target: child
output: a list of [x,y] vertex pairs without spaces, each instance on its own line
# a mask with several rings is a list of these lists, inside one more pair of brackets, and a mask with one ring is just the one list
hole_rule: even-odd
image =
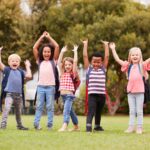
[[128,60],[126,61],[121,60],[118,56],[115,49],[115,43],[110,43],[110,47],[112,51],[114,59],[121,65],[121,69],[122,71],[127,73],[128,77],[127,91],[128,95],[129,113],[129,126],[125,133],[131,133],[135,131],[134,124],[134,122],[137,115],[137,124],[136,133],[138,134],[142,134],[143,130],[143,111],[144,93],[144,85],[143,78],[144,76],[146,80],[148,78],[146,70],[150,70],[150,59],[148,59],[145,61],[143,61],[142,54],[140,48],[136,47],[131,48],[129,51]]
[[[31,71],[30,68],[30,62],[27,60],[25,61],[26,73],[21,69],[19,68],[21,59],[19,55],[15,54],[11,54],[8,58],[8,62],[9,66],[5,66],[1,61],[1,52],[2,48],[0,48],[0,68],[3,72],[4,76],[2,83],[1,102],[4,97],[5,99],[5,104],[4,109],[2,113],[2,117],[1,126],[2,129],[5,129],[7,125],[7,121],[8,115],[10,111],[12,104],[13,103],[16,110],[15,112],[16,114],[17,128],[20,130],[28,130],[28,128],[27,128],[22,125],[21,116],[22,101],[24,100],[24,93],[23,88],[24,78],[29,79],[32,77]],[[2,106],[2,103],[1,104]]]
[[[49,130],[51,130],[53,125],[54,106],[55,87],[56,83],[55,82],[55,75],[54,68],[53,68],[55,64],[54,60],[56,60],[58,59],[59,51],[59,46],[55,40],[50,36],[48,32],[45,31],[40,37],[35,44],[33,48],[33,53],[37,63],[39,67],[39,78],[37,90],[37,102],[35,115],[34,124],[35,129],[40,130],[41,128],[39,123],[40,123],[41,116],[43,111],[44,103],[46,103],[47,114],[48,116],[48,121],[47,126]],[[39,50],[40,45],[44,38],[47,38],[45,39],[49,40],[50,44],[43,44],[41,48]]]
[[92,120],[95,115],[95,124],[94,131],[104,131],[104,129],[100,126],[101,120],[101,115],[105,102],[105,91],[106,73],[106,69],[108,65],[109,54],[108,43],[109,42],[103,41],[102,41],[104,45],[105,49],[105,53],[104,60],[102,54],[99,52],[94,52],[91,58],[91,66],[89,63],[88,55],[87,51],[88,47],[88,40],[84,40],[86,41],[83,41],[84,46],[83,49],[83,53],[84,67],[87,71],[87,79],[86,79],[88,83],[87,82],[88,92],[88,111],[86,123],[86,131],[88,132],[92,132]]
[[[74,54],[74,59],[73,59],[69,57],[64,58],[62,63],[63,54],[67,51],[67,47],[66,46],[62,48],[60,55],[59,54],[58,65],[60,73],[60,92],[63,100],[64,106],[63,114],[64,118],[63,124],[61,128],[57,131],[61,132],[66,131],[69,123],[70,117],[71,116],[72,121],[74,125],[74,129],[71,131],[78,131],[79,129],[78,124],[78,120],[76,115],[72,107],[73,101],[75,97],[74,95],[75,87],[74,89],[73,79],[74,78],[76,78],[77,68],[77,52],[78,46],[75,45],[73,50]],[[72,79],[71,75],[73,75],[73,77]]]

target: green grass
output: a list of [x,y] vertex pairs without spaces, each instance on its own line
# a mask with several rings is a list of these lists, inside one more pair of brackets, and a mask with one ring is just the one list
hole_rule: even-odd
[[[52,131],[47,131],[46,125],[47,117],[43,116],[41,120],[41,125],[43,129],[40,131],[34,131],[33,124],[34,116],[21,116],[25,126],[29,127],[31,129],[28,131],[20,131],[16,129],[15,115],[10,115],[8,119],[8,126],[6,130],[0,130],[0,150],[104,150],[150,150],[150,120],[148,116],[144,118],[144,128],[145,132],[141,135],[137,135],[136,133],[129,134],[125,134],[124,131],[127,127],[128,121],[128,116],[116,116],[112,117],[108,116],[102,116],[102,125],[106,131],[98,133],[85,133],[85,125],[86,117],[79,117],[79,121],[81,132],[66,132],[60,133],[56,131],[61,127],[62,120],[62,116],[54,116],[54,127]],[[72,123],[70,123],[69,127],[72,128]]]

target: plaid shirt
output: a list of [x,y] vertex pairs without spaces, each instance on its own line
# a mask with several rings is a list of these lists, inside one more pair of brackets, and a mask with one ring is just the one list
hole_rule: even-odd
[[66,90],[71,91],[75,91],[73,81],[71,77],[71,74],[69,73],[65,73],[67,72],[63,73],[63,74],[60,79],[60,90]]

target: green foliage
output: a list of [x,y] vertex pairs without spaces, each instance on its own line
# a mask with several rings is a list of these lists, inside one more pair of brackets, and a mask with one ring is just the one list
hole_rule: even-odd
[[[128,55],[128,51],[131,47],[138,46],[142,49],[144,60],[150,55],[149,47],[150,49],[150,30],[149,26],[150,22],[150,8],[130,0],[71,0],[61,0],[61,6],[57,5],[57,0],[30,0],[29,5],[31,9],[32,14],[28,16],[22,13],[20,7],[20,1],[16,0],[0,0],[0,46],[3,45],[5,49],[3,50],[8,52],[1,55],[4,62],[6,64],[8,55],[14,52],[20,54],[23,60],[30,59],[32,66],[32,70],[35,71],[36,70],[35,63],[32,52],[32,48],[35,42],[41,33],[45,30],[49,31],[52,37],[58,42],[61,47],[67,44],[71,50],[73,44],[79,44],[79,62],[82,62],[82,53],[83,45],[81,41],[87,38],[89,39],[89,43],[88,52],[90,56],[93,52],[93,50],[98,50],[103,51],[103,47],[99,40],[106,40],[115,42],[117,46],[117,51],[120,57],[125,60]],[[124,85],[125,80],[125,76],[120,72],[120,66],[115,63],[111,55],[110,54],[109,68],[111,71],[116,70],[116,74],[112,73],[112,76],[109,77],[118,79],[112,84],[107,88],[111,90],[111,88],[115,82],[120,85],[120,86]],[[115,95],[118,87],[113,86]],[[123,91],[119,98],[124,97]],[[68,55],[72,55],[69,52]]]

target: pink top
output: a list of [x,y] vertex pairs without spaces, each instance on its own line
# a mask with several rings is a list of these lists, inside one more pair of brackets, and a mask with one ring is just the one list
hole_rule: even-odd
[[45,60],[41,62],[39,70],[39,78],[38,85],[42,85],[47,86],[55,85],[55,79],[52,66],[50,62],[51,61],[45,61]]
[[[130,93],[144,93],[144,85],[142,75],[139,69],[139,65],[137,64],[133,64],[133,66],[131,68],[129,77],[127,87],[127,92]],[[125,61],[124,62],[124,63],[121,68],[121,71],[124,72],[128,72],[129,62]],[[147,63],[143,62],[143,69],[144,71],[149,70],[150,70],[150,64],[145,64]]]
[[63,73],[60,79],[60,90],[74,91],[75,91],[75,90],[72,78],[71,77],[71,73],[65,73],[67,72]]

